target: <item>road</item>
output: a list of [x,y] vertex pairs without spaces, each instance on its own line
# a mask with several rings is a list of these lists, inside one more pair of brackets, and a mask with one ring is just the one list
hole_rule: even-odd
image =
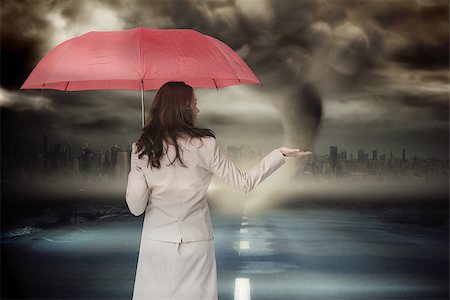
[[[244,212],[235,216],[213,213],[212,217],[215,233],[219,296],[219,300],[334,299],[448,299],[449,287],[449,256],[448,229],[402,224],[389,224],[353,211],[312,208],[292,210],[275,210],[259,215]],[[13,237],[2,238],[2,290],[8,285],[7,296],[29,299],[131,299],[143,218],[127,214],[107,217],[88,223],[38,231]]]

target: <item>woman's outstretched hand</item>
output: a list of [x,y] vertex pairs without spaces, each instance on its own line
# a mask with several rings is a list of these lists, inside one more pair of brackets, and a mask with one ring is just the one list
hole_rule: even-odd
[[312,154],[312,152],[310,151],[302,151],[299,149],[293,149],[285,147],[282,147],[278,148],[283,155],[287,157],[300,157]]

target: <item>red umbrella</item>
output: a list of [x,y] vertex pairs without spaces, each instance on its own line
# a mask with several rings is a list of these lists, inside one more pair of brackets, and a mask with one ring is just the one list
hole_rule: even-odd
[[217,88],[240,84],[262,84],[240,56],[227,45],[219,40],[190,29],[152,29],[140,27],[135,29],[118,31],[93,31],[66,41],[53,48],[36,66],[20,89],[50,89],[68,91],[116,89],[141,90],[142,116],[142,123],[144,127],[144,105],[143,90],[159,89],[166,81],[183,81],[192,87],[207,88]]

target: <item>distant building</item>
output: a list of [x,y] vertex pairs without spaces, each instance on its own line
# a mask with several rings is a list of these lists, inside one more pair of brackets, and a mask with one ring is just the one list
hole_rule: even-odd
[[92,162],[93,152],[88,146],[88,144],[84,144],[86,145],[82,148],[80,159],[80,171],[82,175],[83,178],[90,178],[91,174],[91,168]]
[[128,159],[131,155],[131,151],[130,154],[126,151],[118,151],[117,150],[115,171],[116,179],[122,180],[126,180],[128,176],[130,168],[129,160]]
[[330,162],[331,170],[334,172],[336,172],[336,169],[338,165],[337,147],[335,146],[330,146]]
[[358,161],[359,163],[363,163],[365,160],[365,154],[364,150],[358,150]]
[[117,144],[110,149],[110,170],[113,172],[111,173],[113,178],[116,178],[117,175],[116,168],[118,157],[118,152],[120,149]]
[[51,176],[58,176],[61,170],[61,162],[62,158],[61,145],[59,144],[55,144],[53,149],[49,151],[47,151],[46,158],[46,174],[50,175]]
[[77,180],[82,180],[82,176],[80,170],[81,165],[80,160],[78,157],[74,157],[73,160],[73,178]]

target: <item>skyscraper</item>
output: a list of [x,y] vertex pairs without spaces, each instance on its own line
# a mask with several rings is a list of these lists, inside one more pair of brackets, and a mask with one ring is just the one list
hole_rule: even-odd
[[338,146],[330,146],[330,163],[332,171],[335,172],[338,164],[337,147]]
[[125,180],[126,180],[130,170],[130,165],[131,149],[130,152],[119,150],[116,154],[116,160],[115,171],[116,179]]
[[365,161],[365,154],[364,150],[358,150],[358,158],[357,158],[359,163],[361,163]]

